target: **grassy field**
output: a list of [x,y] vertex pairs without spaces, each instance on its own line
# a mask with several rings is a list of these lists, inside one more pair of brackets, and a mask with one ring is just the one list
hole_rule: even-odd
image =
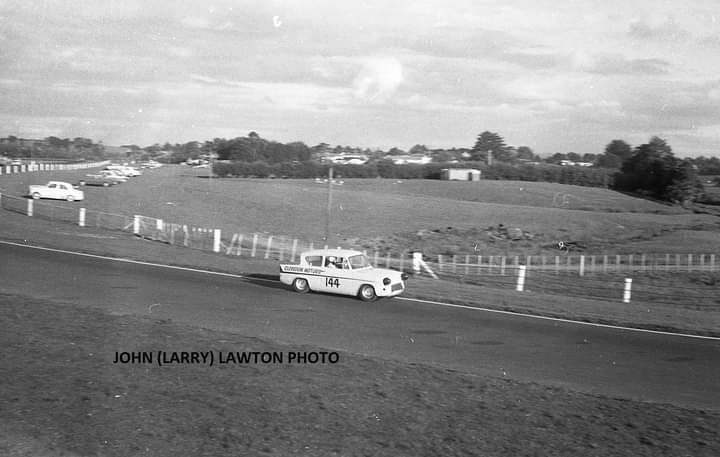
[[[511,181],[451,182],[424,180],[406,180],[357,179],[333,187],[330,244],[384,251],[420,250],[426,254],[538,255],[556,253],[554,246],[559,241],[580,241],[589,254],[644,253],[714,253],[720,251],[720,218],[631,197],[604,189],[553,184]],[[110,188],[86,187],[87,199],[82,205],[89,209],[130,215],[139,214],[178,223],[222,229],[224,233],[263,233],[293,237],[318,243],[324,242],[328,185],[305,180],[208,179],[208,169],[173,166],[150,171],[126,184]],[[86,172],[63,172],[5,176],[1,183],[3,193],[22,194],[29,183],[41,183],[56,176],[70,180],[79,180]],[[501,226],[520,229],[532,238],[514,241],[492,239],[487,232]]]

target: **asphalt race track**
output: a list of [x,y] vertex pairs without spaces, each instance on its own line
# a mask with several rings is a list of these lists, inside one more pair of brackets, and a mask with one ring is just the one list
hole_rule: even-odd
[[[319,294],[297,294],[268,279],[244,279],[29,248],[0,243],[0,292],[23,295],[100,308],[113,313],[142,315],[299,345],[305,345],[438,366],[459,371],[567,387],[583,392],[720,411],[720,341],[591,326],[459,308],[452,308],[404,300],[388,299],[368,304],[352,298]],[[208,350],[188,347],[173,350]]]

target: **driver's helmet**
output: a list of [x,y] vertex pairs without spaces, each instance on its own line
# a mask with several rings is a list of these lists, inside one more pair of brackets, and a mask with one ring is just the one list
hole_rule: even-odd
[[332,256],[329,256],[327,259],[327,263],[333,263],[333,265],[336,261],[337,260],[336,257]]

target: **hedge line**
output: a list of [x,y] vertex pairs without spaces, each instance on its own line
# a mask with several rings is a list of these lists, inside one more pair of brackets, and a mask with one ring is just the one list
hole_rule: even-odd
[[[595,168],[567,167],[544,164],[533,165],[529,164],[515,165],[501,163],[490,166],[481,163],[445,164],[441,163],[396,165],[389,161],[380,161],[375,163],[360,165],[333,165],[334,176],[338,178],[378,178],[405,179],[440,179],[442,168],[474,168],[482,170],[482,179],[536,181],[551,182],[596,187],[606,187],[612,185],[614,170]],[[262,162],[216,162],[213,166],[213,173],[220,177],[295,178],[306,178],[327,177],[329,165],[308,161],[309,162],[269,164]]]

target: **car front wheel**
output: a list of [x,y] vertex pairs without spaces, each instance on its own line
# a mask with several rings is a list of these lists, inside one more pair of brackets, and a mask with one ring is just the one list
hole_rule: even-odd
[[377,299],[377,294],[376,296],[375,289],[370,285],[366,284],[360,287],[359,294],[358,294],[360,298],[364,301],[373,301]]
[[67,201],[71,201],[70,202],[75,200],[74,196],[70,195],[69,194],[66,198]]
[[301,293],[305,293],[309,291],[309,285],[307,280],[303,278],[297,278],[293,281],[292,285],[293,289],[297,292]]
[[32,198],[36,200],[40,199],[41,197],[40,193],[36,192],[32,194]]

